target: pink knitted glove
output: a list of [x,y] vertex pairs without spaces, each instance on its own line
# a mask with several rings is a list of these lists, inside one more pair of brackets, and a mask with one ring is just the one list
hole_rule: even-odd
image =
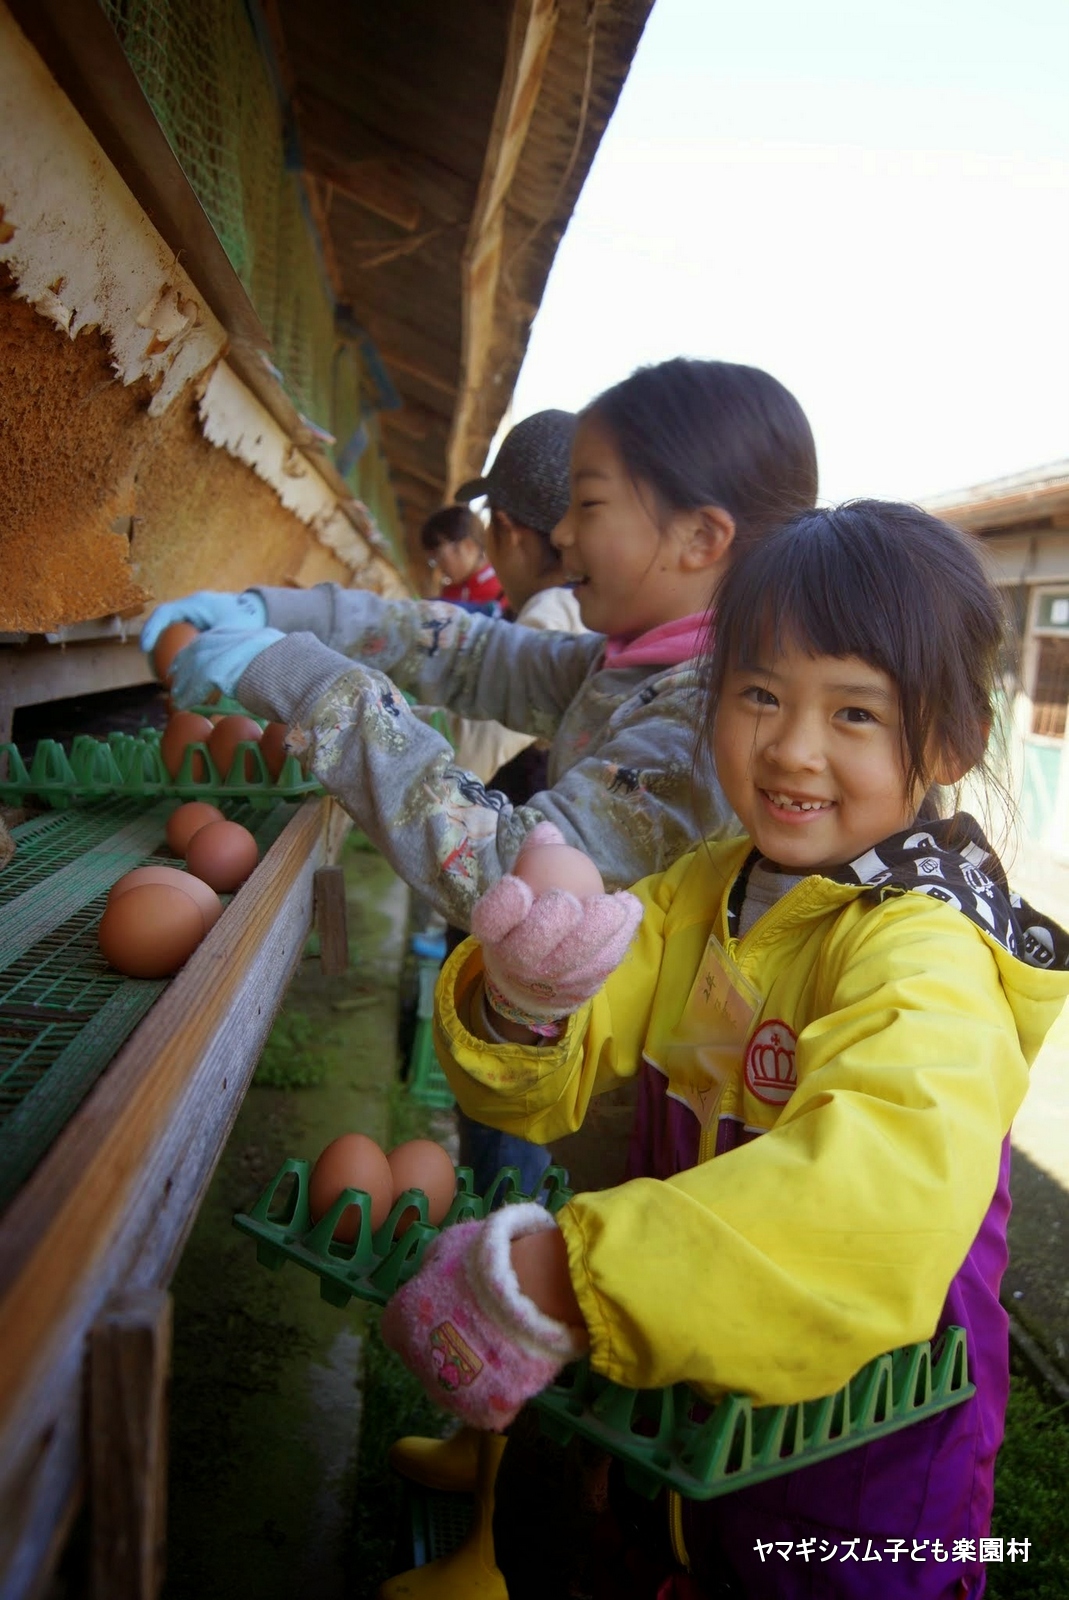
[[581,1333],[546,1315],[520,1290],[510,1256],[512,1239],[558,1226],[544,1208],[534,1203],[507,1205],[484,1220],[451,1225],[432,1244],[418,1273],[390,1299],[380,1323],[383,1338],[420,1380],[432,1400],[476,1428],[501,1431],[513,1419],[527,1399],[542,1390],[565,1364],[584,1352],[587,1343]]
[[[501,878],[472,908],[471,932],[482,943],[487,995],[495,1011],[535,1030],[574,1011],[599,990],[624,957],[644,912],[640,901],[627,891],[596,895],[581,901],[566,890],[552,889],[536,897],[527,884],[511,874]],[[531,839],[541,843],[564,843],[563,835],[552,825],[545,822],[532,831]]]

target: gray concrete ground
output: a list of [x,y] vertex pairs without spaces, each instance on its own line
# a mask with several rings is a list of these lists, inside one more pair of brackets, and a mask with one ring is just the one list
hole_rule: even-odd
[[[1010,1226],[1011,1260],[1004,1287],[1004,1300],[1027,1337],[1022,1343],[1035,1342],[1069,1382],[1069,1007],[1049,1037],[1032,1070],[1029,1094],[1014,1123],[1012,1189],[1014,1210]],[[1035,849],[1022,848],[1010,868],[1011,884],[1031,903],[1069,929],[1069,865]]]

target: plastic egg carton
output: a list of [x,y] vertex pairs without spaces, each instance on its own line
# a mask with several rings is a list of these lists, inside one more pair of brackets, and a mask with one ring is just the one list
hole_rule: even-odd
[[[237,744],[229,773],[220,774],[204,743],[193,743],[185,750],[180,770],[173,779],[164,765],[160,751],[160,733],[154,729],[144,729],[135,735],[113,731],[105,740],[79,734],[72,741],[69,754],[58,741],[40,740],[28,768],[14,743],[0,744],[0,799],[18,805],[30,795],[56,809],[81,801],[123,796],[129,797],[198,799],[239,798],[255,803],[298,798],[324,792],[317,781],[305,777],[295,757],[288,754],[276,782],[272,779],[255,740]],[[258,777],[250,782],[245,776],[245,754],[249,751]],[[197,755],[203,759],[209,777],[200,780],[193,776]]]
[[[317,1225],[312,1223],[308,1201],[311,1162],[290,1158],[281,1167],[251,1211],[234,1216],[234,1226],[256,1239],[258,1261],[275,1270],[288,1260],[319,1275],[321,1297],[341,1308],[354,1297],[383,1306],[396,1289],[417,1271],[429,1245],[440,1231],[427,1220],[427,1198],[421,1189],[404,1190],[378,1230],[371,1230],[369,1195],[347,1188]],[[457,1193],[441,1226],[482,1218],[498,1203],[516,1203],[534,1199],[555,1213],[571,1196],[564,1169],[552,1166],[546,1169],[536,1195],[521,1191],[518,1168],[503,1167],[484,1197],[474,1193],[471,1168],[457,1167]],[[360,1211],[360,1221],[355,1244],[343,1244],[332,1237],[341,1216],[352,1204]],[[397,1240],[393,1234],[402,1213],[413,1208],[419,1215]]]
[[[937,1337],[878,1356],[831,1396],[788,1406],[757,1406],[744,1395],[730,1394],[710,1404],[685,1383],[654,1390],[628,1390],[595,1373],[586,1360],[573,1364],[533,1400],[544,1433],[564,1444],[578,1434],[622,1461],[629,1486],[651,1497],[667,1486],[689,1499],[706,1500],[779,1476],[864,1445],[968,1400],[976,1391],[969,1379],[966,1329],[953,1325]],[[347,1188],[319,1223],[312,1225],[307,1200],[311,1163],[287,1159],[252,1210],[234,1216],[234,1226],[256,1239],[259,1262],[274,1270],[289,1260],[319,1275],[321,1297],[341,1308],[354,1296],[382,1306],[417,1269],[438,1230],[427,1222],[427,1199],[420,1189],[404,1191],[377,1232],[370,1229],[370,1199],[365,1193]],[[565,1170],[551,1165],[534,1196],[521,1192],[517,1168],[502,1168],[484,1197],[473,1193],[471,1168],[457,1167],[458,1192],[441,1226],[484,1217],[497,1204],[537,1199],[554,1213],[572,1197]],[[355,1245],[340,1244],[331,1237],[344,1210],[355,1203],[362,1219]],[[414,1206],[420,1216],[398,1240],[392,1236],[402,1213]]]
[[969,1379],[966,1329],[951,1325],[940,1336],[881,1355],[861,1369],[843,1388],[816,1400],[781,1406],[757,1406],[744,1395],[730,1394],[710,1405],[685,1383],[647,1392],[621,1388],[593,1371],[585,1359],[569,1368],[531,1403],[539,1409],[541,1430],[563,1444],[577,1434],[624,1460],[630,1487],[652,1498],[664,1486],[689,1499],[706,1500],[771,1479],[872,1442],[968,1400],[976,1391]]

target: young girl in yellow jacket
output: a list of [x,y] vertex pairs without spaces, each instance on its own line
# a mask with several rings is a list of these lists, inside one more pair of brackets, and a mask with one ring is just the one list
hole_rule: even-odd
[[[555,1218],[531,1204],[448,1230],[385,1313],[384,1334],[442,1404],[481,1427],[499,1429],[577,1352],[615,1383],[641,1389],[687,1381],[709,1396],[738,1390],[760,1404],[794,1403],[832,1393],[878,1353],[964,1325],[976,1397],[898,1434],[735,1495],[671,1508],[673,1558],[648,1589],[600,1592],[797,1597],[979,1597],[1008,1382],[1007,1322],[997,1299],[1006,1257],[1010,1123],[1026,1092],[1029,1066],[1069,991],[1069,940],[1010,892],[996,855],[971,816],[939,817],[942,795],[985,759],[1003,620],[1000,603],[965,536],[909,506],[864,502],[803,515],[738,558],[719,590],[701,748],[711,745],[721,785],[749,837],[699,848],[630,893],[579,900],[559,889],[536,896],[511,874],[483,896],[438,988],[438,1048],[460,1103],[470,1116],[538,1141],[578,1128],[593,1096],[634,1073],[643,1078],[627,1183],[574,1198]],[[538,1532],[507,1576],[509,1596],[572,1592],[540,1564]]]

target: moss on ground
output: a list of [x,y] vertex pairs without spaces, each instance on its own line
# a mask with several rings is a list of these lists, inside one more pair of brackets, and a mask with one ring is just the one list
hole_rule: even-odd
[[[411,1553],[406,1516],[407,1504],[403,1482],[387,1465],[386,1454],[391,1444],[404,1433],[440,1438],[452,1426],[448,1415],[431,1403],[419,1382],[383,1343],[378,1331],[379,1313],[369,1310],[365,1344],[365,1393],[359,1452],[357,1493],[352,1532],[351,1588],[348,1600],[373,1600],[383,1580],[411,1564]],[[441,1139],[452,1119],[418,1105],[396,1084],[389,1095],[389,1145],[424,1136]]]
[[[988,1566],[987,1600],[1065,1600],[1069,1593],[1069,1442],[1069,1405],[1054,1402],[1037,1391],[1024,1372],[1017,1370],[1012,1379],[1006,1434],[996,1471],[996,1497],[992,1534],[1003,1539],[1004,1560]],[[1005,1553],[1009,1540],[1029,1540],[1028,1561],[1010,1561]]]
[[355,1301],[341,1312],[319,1298],[317,1279],[291,1265],[270,1273],[257,1263],[254,1244],[231,1226],[233,1213],[249,1208],[287,1156],[312,1156],[341,1131],[357,1129],[387,1140],[392,1085],[396,1084],[397,987],[408,897],[386,864],[355,841],[343,854],[350,913],[351,971],[339,978],[324,979],[310,944],[294,979],[176,1273],[168,1558],[165,1600],[341,1600],[351,1594],[353,1506],[358,1503],[356,1449],[361,1417],[365,1308]]

